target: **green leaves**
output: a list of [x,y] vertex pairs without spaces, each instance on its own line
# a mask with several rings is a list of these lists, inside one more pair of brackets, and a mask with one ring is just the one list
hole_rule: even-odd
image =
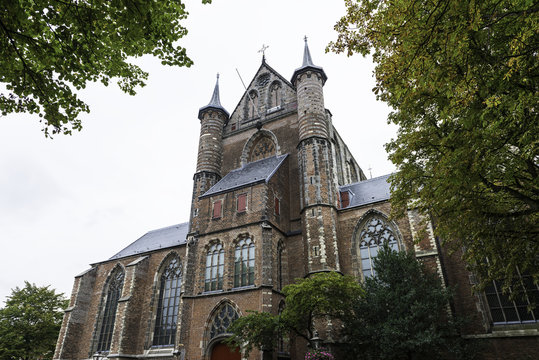
[[24,289],[15,288],[7,299],[5,307],[0,310],[0,360],[29,360],[39,358],[52,359],[55,346],[63,316],[63,309],[68,306],[68,301],[64,299],[63,294],[58,294],[46,287],[38,287],[25,281]]
[[[361,353],[364,359],[431,359],[437,357],[445,358],[446,353],[452,353],[458,358],[462,358],[461,351],[472,357],[472,353],[465,350],[464,344],[458,333],[458,328],[461,322],[453,318],[448,312],[451,293],[448,289],[442,288],[440,281],[436,274],[425,270],[422,264],[417,261],[412,253],[393,251],[386,246],[380,250],[374,263],[378,277],[365,279],[365,296],[356,299],[353,308],[355,316],[347,317],[344,321],[345,334],[350,341],[347,345],[349,354]],[[358,357],[351,355],[350,359]]]
[[[464,257],[483,285],[494,279],[505,279],[507,289],[516,266],[539,281],[539,231],[539,157],[537,136],[539,132],[538,105],[539,62],[537,58],[539,40],[538,3],[522,0],[485,1],[431,0],[414,1],[348,0],[346,14],[335,27],[339,34],[337,40],[329,45],[327,49],[337,52],[372,54],[376,65],[375,74],[377,82],[375,89],[378,99],[385,101],[394,109],[388,119],[399,126],[398,137],[386,146],[398,171],[392,178],[392,204],[395,216],[405,216],[411,201],[423,214],[432,216],[436,222],[435,234],[453,249],[464,249]],[[486,266],[484,259],[504,259]]]
[[341,321],[353,315],[352,305],[363,293],[362,288],[354,278],[333,272],[314,274],[304,279],[298,279],[296,283],[286,286],[283,290],[285,297],[286,304],[281,314],[275,315],[264,312],[254,312],[235,321],[228,330],[233,334],[226,342],[231,348],[241,347],[247,358],[249,352],[255,347],[262,349],[274,349],[280,336],[285,338],[291,333],[310,342],[314,335],[314,325],[319,321],[325,321],[329,318]]
[[187,17],[184,4],[179,0],[156,1],[131,0],[105,1],[55,1],[37,0],[33,1],[5,0],[0,11],[0,58],[2,62],[0,69],[0,82],[5,83],[9,92],[0,94],[0,110],[2,115],[17,112],[38,113],[42,120],[46,136],[59,133],[71,134],[72,130],[80,130],[82,125],[78,117],[81,112],[89,112],[89,108],[71,89],[83,89],[89,81],[99,81],[108,86],[111,79],[115,79],[122,90],[133,96],[137,87],[143,86],[148,74],[134,64],[129,63],[129,57],[139,57],[146,54],[151,54],[161,59],[164,65],[189,67],[193,63],[187,56],[185,48],[174,44],[188,32],[179,22]]

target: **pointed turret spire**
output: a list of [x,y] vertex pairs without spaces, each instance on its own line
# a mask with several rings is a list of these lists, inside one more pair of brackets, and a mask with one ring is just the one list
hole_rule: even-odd
[[305,43],[304,47],[303,62],[301,67],[295,70],[291,82],[294,84],[297,76],[301,73],[308,70],[315,71],[319,72],[321,74],[324,84],[327,79],[327,77],[322,67],[317,66],[313,63],[307,41],[307,35],[304,38]]
[[304,52],[303,61],[302,67],[310,66],[314,66],[309,49],[307,40],[307,36],[305,36],[304,39],[305,44],[304,48]]
[[208,105],[204,106],[199,109],[199,119],[201,118],[202,112],[206,110],[211,108],[216,110],[220,110],[224,112],[225,113],[227,118],[229,117],[229,114],[220,103],[219,86],[219,73],[217,73],[217,78],[212,97]]

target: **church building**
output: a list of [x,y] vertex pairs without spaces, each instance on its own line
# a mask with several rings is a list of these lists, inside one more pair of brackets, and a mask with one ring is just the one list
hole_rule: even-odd
[[[196,169],[194,173],[190,219],[186,222],[150,231],[108,259],[95,264],[75,278],[69,306],[66,310],[54,357],[59,360],[103,359],[222,360],[243,358],[239,352],[233,353],[221,342],[228,337],[228,325],[251,310],[279,313],[284,307],[282,288],[298,279],[320,271],[336,271],[362,279],[376,275],[373,261],[381,244],[387,242],[395,249],[411,251],[441,278],[443,284],[457,288],[451,311],[469,316],[471,320],[464,336],[481,340],[485,346],[482,359],[535,359],[539,357],[539,311],[527,312],[528,301],[511,301],[495,283],[480,294],[473,292],[474,276],[467,271],[458,253],[447,253],[433,234],[431,222],[427,220],[426,231],[421,231],[425,221],[411,208],[406,217],[395,221],[389,219],[391,205],[388,175],[368,180],[332,123],[332,114],[324,105],[324,85],[327,79],[324,69],[314,63],[305,40],[303,62],[287,80],[263,59],[260,66],[234,110],[230,114],[220,103],[218,78],[209,103],[197,111],[201,126]],[[276,348],[252,352],[248,359],[303,359],[306,343],[291,338]],[[319,333],[321,341],[332,342],[331,333]],[[537,296],[539,289],[531,282],[530,294]]]

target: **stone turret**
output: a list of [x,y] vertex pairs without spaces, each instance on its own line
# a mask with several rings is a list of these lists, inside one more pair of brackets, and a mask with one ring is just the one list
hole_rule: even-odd
[[221,176],[222,153],[223,151],[222,140],[223,128],[230,115],[220,103],[219,88],[219,75],[217,75],[217,79],[213,94],[209,104],[199,109],[198,117],[201,122],[201,133],[200,133],[196,172],[211,172]]
[[209,104],[199,109],[198,117],[201,123],[196,171],[194,175],[194,184],[192,202],[191,221],[190,232],[197,231],[197,222],[194,221],[198,212],[198,197],[208,190],[212,186],[220,180],[222,175],[221,172],[223,148],[222,140],[224,127],[229,118],[229,114],[221,104],[219,93],[219,75],[217,75],[217,79],[212,96]]
[[323,69],[313,63],[306,37],[302,66],[294,71],[292,81],[297,93],[299,131],[298,156],[300,179],[300,196],[302,220],[302,230],[305,249],[308,256],[308,272],[312,273],[317,271],[340,270],[336,229],[338,194],[333,165],[333,160],[329,135],[329,124],[324,105],[323,87],[327,78]]

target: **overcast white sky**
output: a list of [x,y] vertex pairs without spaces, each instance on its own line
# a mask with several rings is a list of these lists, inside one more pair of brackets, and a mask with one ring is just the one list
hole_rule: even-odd
[[44,138],[36,116],[12,115],[0,118],[0,243],[3,255],[0,264],[0,301],[9,295],[12,289],[27,280],[41,286],[48,285],[69,296],[74,276],[89,268],[89,264],[105,260],[150,230],[188,221],[193,175],[195,169],[199,130],[198,109],[210,101],[216,73],[220,73],[221,102],[229,112],[233,111],[243,92],[243,87],[236,73],[236,67],[247,84],[261,64],[261,54],[257,52],[264,44],[269,45],[266,54],[267,63],[288,80],[302,61],[304,35],[308,36],[310,50],[315,64],[323,67],[328,77],[324,90],[326,108],[332,111],[334,124],[367,176],[372,166],[372,177],[392,172],[395,167],[388,161],[383,145],[395,136],[396,128],[387,124],[386,119],[389,109],[373,95],[372,62],[358,55],[347,59],[346,55],[325,54],[324,49],[328,42],[337,38],[332,26],[344,13],[344,0],[214,0],[212,5],[201,5],[201,0],[186,0],[189,19],[184,22],[190,33],[181,42],[196,64],[190,68],[169,68],[150,57],[136,60],[151,75],[146,85],[134,97],[124,94],[114,85],[92,84],[79,95],[90,105],[91,113],[82,115],[84,130],[71,136],[57,136],[52,140]]

